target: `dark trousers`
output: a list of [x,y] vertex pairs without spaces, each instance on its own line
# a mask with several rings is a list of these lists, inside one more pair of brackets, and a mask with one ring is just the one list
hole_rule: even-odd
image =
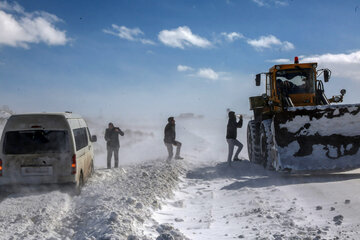
[[170,161],[172,159],[173,155],[173,145],[176,146],[176,152],[175,157],[179,157],[180,155],[181,146],[182,146],[181,142],[175,141],[173,142],[175,143],[166,143],[165,141],[165,144],[167,148],[168,152],[168,156],[167,161]]
[[243,143],[242,145],[237,139],[227,139],[228,147],[228,163],[231,163],[232,158],[233,154],[234,146],[237,146],[237,150],[235,154],[234,158],[238,158],[239,154],[243,147]]
[[115,164],[115,168],[118,168],[119,161],[118,156],[119,151],[119,147],[112,147],[108,146],[107,149],[107,167],[108,169],[111,168],[111,162],[112,154],[114,153]]

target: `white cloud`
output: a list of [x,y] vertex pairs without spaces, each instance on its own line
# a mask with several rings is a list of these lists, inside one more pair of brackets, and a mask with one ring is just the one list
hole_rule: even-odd
[[180,72],[186,72],[189,74],[186,76],[197,78],[201,78],[214,81],[223,80],[231,80],[232,78],[230,73],[226,72],[217,72],[215,71],[211,68],[203,68],[195,69],[192,67],[184,65],[178,65],[177,67],[177,71]]
[[288,1],[284,0],[251,0],[255,3],[260,7],[264,7],[277,6],[284,7],[282,6],[287,6],[289,5]]
[[118,32],[115,32],[111,30],[106,30],[105,28],[104,32],[107,33],[112,34],[126,40],[135,41],[139,35],[143,35],[144,33],[138,28],[130,29],[124,26],[119,26],[115,24],[112,24],[112,28]]
[[230,73],[224,72],[217,72],[212,69],[213,68],[206,67],[208,68],[203,68],[195,69],[192,67],[184,65],[178,65],[177,67],[177,71],[180,72],[187,72],[189,77],[200,78],[206,79],[214,81],[225,80],[231,80],[232,78]]
[[125,26],[119,26],[115,24],[112,24],[112,28],[111,30],[107,29],[104,29],[103,32],[109,34],[116,36],[122,39],[125,39],[131,41],[142,42],[140,43],[145,44],[154,45],[155,44],[152,40],[141,38],[144,34],[139,28],[134,28],[132,29]]
[[167,30],[163,30],[159,33],[158,38],[162,43],[166,45],[171,47],[184,49],[186,47],[190,47],[192,46],[204,48],[210,47],[212,46],[211,42],[206,39],[196,35],[192,33],[191,29],[186,26],[182,26],[184,27],[178,27],[177,29]]
[[347,78],[356,81],[360,81],[360,49],[359,51],[355,51],[348,53],[344,53],[334,54],[330,53],[319,55],[305,56],[301,56],[300,62],[317,62],[320,68],[327,68],[331,69],[333,76],[341,78]]
[[5,45],[15,47],[29,48],[29,43],[38,43],[43,42],[49,45],[65,45],[69,40],[66,36],[66,32],[57,29],[54,25],[57,22],[61,22],[61,19],[54,15],[46,12],[39,11],[28,13],[19,5],[17,3],[11,4],[7,2],[0,2],[0,45]]
[[282,50],[291,50],[295,48],[293,44],[287,41],[282,42],[276,37],[272,35],[267,35],[269,36],[262,36],[258,39],[249,39],[248,38],[247,43],[252,46],[256,49],[260,51],[264,49],[265,48],[273,48],[274,46],[278,47]]
[[261,7],[264,6],[265,6],[265,1],[263,0],[252,0],[253,2],[257,4],[257,5]]
[[278,64],[285,63],[286,64],[287,63],[291,63],[291,60],[289,59],[274,59],[272,60],[267,60],[267,62],[278,63]]
[[178,71],[181,72],[191,71],[194,69],[190,67],[185,65],[178,65],[177,68]]
[[[299,62],[302,63],[311,62],[315,62],[319,64],[319,68],[330,68],[334,77],[342,78],[346,78],[357,81],[360,81],[360,49],[359,51],[355,51],[348,53],[343,53],[335,54],[329,53],[318,55],[303,56],[299,56]],[[292,63],[292,60],[288,59],[273,59],[266,62],[271,62],[279,64],[284,63]]]
[[303,56],[302,61],[309,62],[314,62],[333,63],[340,63],[347,64],[345,63],[352,64],[360,64],[360,51],[356,51],[351,53],[346,54],[342,53],[343,54],[331,54],[329,53],[321,55],[316,55],[305,57],[307,56]]
[[212,80],[218,80],[219,78],[219,74],[214,71],[213,69],[209,68],[202,68],[200,69],[199,69],[196,75],[199,77]]
[[12,4],[10,4],[6,1],[2,1],[4,2],[0,2],[0,9],[7,11],[15,12],[20,13],[25,13],[24,8],[17,3],[15,2]]
[[293,50],[295,48],[293,44],[287,41],[284,41],[282,44],[282,49],[288,51],[289,50]]
[[280,6],[287,6],[290,4],[286,1],[275,0],[275,2],[274,0],[275,5]]
[[244,38],[243,34],[235,32],[229,33],[224,32],[220,34],[225,37],[227,41],[232,42],[238,39],[240,39]]

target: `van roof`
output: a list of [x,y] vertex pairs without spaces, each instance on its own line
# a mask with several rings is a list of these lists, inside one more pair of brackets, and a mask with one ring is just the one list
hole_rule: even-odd
[[11,116],[63,116],[68,119],[77,119],[82,118],[81,115],[72,113],[73,112],[58,112],[48,113],[45,112],[41,113],[34,113],[18,114],[14,114]]

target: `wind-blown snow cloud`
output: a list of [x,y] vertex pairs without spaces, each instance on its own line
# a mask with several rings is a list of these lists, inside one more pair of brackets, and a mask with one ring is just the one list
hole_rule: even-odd
[[223,36],[224,36],[227,41],[232,42],[238,39],[240,39],[244,38],[244,35],[240,33],[235,32],[229,33],[224,32],[220,34]]
[[288,1],[282,0],[251,0],[255,3],[260,7],[264,7],[277,6],[287,6],[289,5]]
[[287,50],[292,50],[295,48],[293,44],[287,41],[282,41],[280,40],[276,37],[272,35],[267,35],[269,36],[262,36],[258,39],[249,39],[248,38],[247,43],[256,49],[260,51],[261,51],[265,48],[269,48],[278,47],[282,50],[289,51]]
[[42,11],[36,11],[31,13],[25,12],[22,6],[16,3],[12,4],[6,2],[0,2],[0,45],[5,45],[15,47],[29,48],[29,43],[38,43],[42,42],[48,45],[65,45],[69,40],[66,36],[66,32],[56,28],[54,24],[63,21],[56,16]]
[[142,38],[141,36],[145,35],[144,34],[139,28],[134,28],[132,29],[125,26],[119,26],[115,24],[112,24],[112,29],[103,29],[103,32],[109,34],[116,36],[122,39],[127,39],[125,40],[140,42],[144,44],[154,45],[155,43],[151,40]]
[[159,33],[158,38],[162,43],[166,45],[171,47],[184,49],[186,47],[191,47],[191,46],[203,48],[207,48],[212,46],[211,42],[206,39],[192,33],[191,29],[190,28],[186,26],[182,26],[175,29],[169,30],[163,30]]

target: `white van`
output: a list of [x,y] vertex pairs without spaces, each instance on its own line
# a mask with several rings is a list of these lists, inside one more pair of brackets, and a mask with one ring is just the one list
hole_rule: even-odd
[[0,185],[15,184],[43,184],[74,183],[77,187],[81,187],[94,170],[94,155],[92,143],[96,141],[96,136],[91,136],[86,123],[80,115],[73,114],[69,112],[63,113],[46,113],[24,114],[12,115],[8,120],[4,128],[1,139],[0,148]]

